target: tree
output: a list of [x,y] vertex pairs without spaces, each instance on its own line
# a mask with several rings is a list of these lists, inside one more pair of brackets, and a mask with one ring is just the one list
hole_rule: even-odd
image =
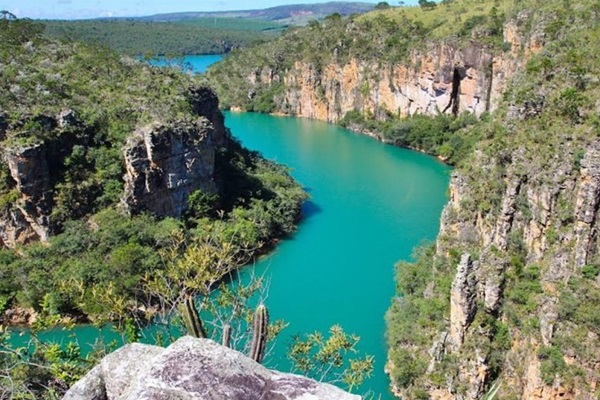
[[418,3],[420,7],[424,10],[430,10],[435,8],[437,4],[436,5],[435,1],[427,0],[419,0]]
[[376,10],[385,10],[390,8],[391,6],[386,2],[380,2],[376,4],[375,9]]
[[326,381],[332,383],[344,383],[350,390],[361,385],[365,378],[369,377],[373,370],[374,356],[366,355],[361,358],[346,358],[351,353],[357,353],[356,346],[360,340],[359,336],[347,334],[339,325],[333,325],[329,331],[329,337],[325,337],[322,333],[317,332],[307,335],[303,338],[298,335],[294,337],[288,353],[288,358],[292,361],[293,369],[318,381]]

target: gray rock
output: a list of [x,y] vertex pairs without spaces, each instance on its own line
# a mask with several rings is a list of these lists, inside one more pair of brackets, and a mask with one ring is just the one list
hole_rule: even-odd
[[361,397],[347,393],[331,385],[317,382],[301,376],[269,370],[237,351],[221,346],[210,340],[194,338],[187,336],[178,340],[166,349],[154,346],[138,344],[127,345],[104,358],[101,363],[78,382],[68,391],[62,400],[120,400],[151,399],[254,400],[360,400]]
[[56,119],[57,123],[60,128],[65,128],[78,125],[79,121],[77,117],[77,113],[71,109],[63,109],[58,115]]
[[574,232],[576,237],[575,254],[575,263],[577,267],[582,267],[588,262],[588,258],[593,251],[595,246],[595,229],[594,225],[597,218],[598,209],[600,202],[600,141],[594,141],[588,148],[581,162],[580,179],[579,189],[577,195],[575,213],[576,220]]
[[194,121],[181,121],[170,124],[155,124],[138,130],[128,139],[124,154],[126,169],[124,203],[128,211],[135,214],[144,211],[150,212],[160,217],[181,217],[187,208],[188,197],[194,190],[201,190],[207,193],[216,193],[216,185],[214,181],[215,147],[213,141],[215,133],[214,127],[204,116]]
[[470,254],[463,254],[460,262],[457,267],[457,272],[453,281],[451,291],[450,328],[449,341],[452,349],[457,350],[463,342],[466,330],[474,318],[477,309],[476,305],[477,283],[475,275],[476,263],[472,261]]
[[0,245],[12,248],[18,245],[38,240],[46,241],[50,233],[49,215],[51,211],[50,174],[47,160],[46,147],[42,144],[33,144],[31,145],[4,149],[2,156],[8,167],[12,179],[16,185],[17,201],[10,209],[0,210]]

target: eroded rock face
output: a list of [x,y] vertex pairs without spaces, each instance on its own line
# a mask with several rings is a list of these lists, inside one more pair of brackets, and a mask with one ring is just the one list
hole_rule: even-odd
[[[217,190],[214,177],[215,152],[218,148],[226,146],[229,135],[224,123],[224,117],[218,107],[218,98],[212,90],[202,87],[191,87],[187,93],[187,98],[198,118],[167,123],[158,123],[137,129],[130,137],[124,150],[124,161],[127,173],[124,178],[125,191],[123,201],[126,210],[132,213],[149,212],[161,217],[181,217],[186,209],[189,194],[196,190],[213,193]],[[51,234],[55,233],[61,229],[50,217],[55,203],[55,186],[65,158],[69,156],[75,144],[86,147],[94,131],[81,120],[76,111],[68,108],[53,116],[42,115],[31,118],[43,128],[51,139],[33,144],[8,146],[0,149],[3,166],[10,176],[11,199],[0,210],[0,247],[14,247],[34,241],[47,241]],[[4,115],[0,113],[0,140],[4,140],[9,131],[22,126],[25,121],[18,121],[9,126]]]
[[9,169],[12,178],[15,183],[18,199],[13,207],[0,211],[0,243],[8,247],[14,247],[15,245],[37,240],[46,241],[50,233],[49,220],[48,216],[51,210],[50,175],[47,160],[46,147],[42,144],[33,144],[33,145],[9,148],[4,151],[3,157]]
[[154,346],[138,344],[127,345],[104,358],[98,365],[68,391],[63,400],[122,400],[153,399],[272,400],[360,400],[360,396],[351,395],[331,385],[322,383],[300,376],[269,370],[240,353],[205,339],[196,339],[188,336],[180,339],[165,349]]
[[312,65],[301,62],[296,62],[284,80],[286,88],[283,111],[300,116],[325,120],[331,122],[338,122],[348,112],[356,109],[376,115],[383,109],[391,111],[398,111],[405,116],[418,113],[433,114],[440,112],[457,112],[468,111],[478,115],[489,109],[488,94],[492,81],[491,72],[493,57],[481,47],[475,46],[460,50],[451,45],[443,44],[434,46],[426,50],[413,53],[409,62],[397,65],[391,68],[379,68],[367,62],[352,58],[346,65],[331,64],[325,67],[322,73],[315,70]]
[[[555,339],[570,334],[576,328],[585,333],[578,337],[579,345],[591,354],[600,354],[598,335],[564,316],[561,288],[586,265],[596,262],[600,249],[597,233],[600,228],[600,140],[595,139],[577,146],[567,139],[555,145],[555,156],[545,159],[538,158],[539,149],[517,148],[509,156],[476,154],[472,161],[483,176],[490,176],[491,171],[499,169],[503,172],[497,182],[497,205],[494,213],[483,210],[472,201],[492,195],[489,191],[477,192],[481,177],[455,171],[450,182],[450,200],[443,213],[437,247],[438,257],[448,256],[450,249],[476,254],[476,262],[464,254],[456,269],[450,294],[450,319],[446,327],[435,335],[427,346],[429,367],[427,373],[434,373],[443,355],[451,355],[459,360],[454,366],[455,375],[448,377],[447,385],[427,387],[432,399],[460,398],[473,400],[483,398],[490,386],[490,379],[503,381],[500,395],[507,393],[526,399],[594,399],[600,386],[598,356],[584,357],[565,346],[558,345]],[[581,381],[569,382],[557,376],[551,384],[542,377],[543,363],[538,351],[546,346],[561,347],[566,365],[577,365],[581,372]],[[526,278],[540,287],[530,294],[534,302],[529,317],[537,323],[533,332],[526,332],[524,328],[512,322],[507,310],[514,306],[514,286]],[[501,370],[494,375],[492,363],[485,350],[494,340],[492,331],[478,322],[477,314],[498,321],[508,329],[510,337]],[[515,276],[517,268],[532,268],[536,276]],[[588,281],[599,289],[600,276]],[[461,393],[456,392],[459,385],[466,389]]]
[[[57,161],[65,158],[71,151],[75,143],[73,134],[63,134],[67,128],[74,129],[86,129],[77,118],[77,114],[72,109],[65,109],[55,117],[44,115],[40,115],[31,119],[36,122],[47,132],[54,131],[54,142],[50,141],[19,145],[10,145],[0,149],[0,155],[9,172],[14,198],[11,204],[0,209],[0,246],[12,248],[20,244],[24,244],[34,241],[46,241],[56,228],[51,225],[50,216],[54,205],[53,194],[53,174],[57,173],[56,169]],[[9,125],[3,115],[0,115],[0,141],[5,139],[6,132],[14,128]],[[16,125],[22,125],[23,121],[19,121]]]
[[215,92],[206,87],[194,87],[189,89],[188,98],[192,106],[195,113],[208,119],[212,124],[214,128],[213,139],[215,146],[223,146],[227,139],[227,130],[224,121],[224,116],[219,108],[219,101]]
[[458,349],[464,340],[465,331],[474,318],[476,309],[476,284],[475,271],[477,267],[477,263],[472,260],[470,254],[463,254],[457,268],[457,272],[454,280],[452,284],[451,295],[451,306],[450,341],[451,345],[454,349]]
[[[278,112],[337,123],[349,112],[355,110],[372,115],[376,118],[385,118],[386,112],[406,116],[416,114],[460,113],[467,112],[479,115],[497,108],[512,76],[523,67],[531,55],[541,51],[544,43],[543,27],[531,32],[525,29],[526,24],[517,19],[504,25],[504,41],[511,49],[501,52],[492,50],[474,40],[465,46],[450,41],[426,44],[411,52],[407,59],[392,65],[381,65],[380,61],[364,60],[358,57],[342,62],[333,62],[319,67],[304,61],[296,61],[290,69],[276,70],[269,66],[258,67],[246,77],[250,88],[248,95],[250,99],[255,95],[257,87],[283,83],[283,93],[274,97]],[[543,105],[543,101],[539,104],[532,104],[530,114],[537,115]],[[525,21],[531,17],[524,14],[517,18]]]
[[207,118],[200,118],[194,121],[182,121],[170,124],[156,124],[139,129],[130,137],[124,150],[124,157],[126,166],[124,203],[128,210],[133,213],[148,211],[160,217],[181,217],[187,206],[188,196],[197,189],[207,193],[216,193],[216,186],[214,181],[215,143],[216,129]]

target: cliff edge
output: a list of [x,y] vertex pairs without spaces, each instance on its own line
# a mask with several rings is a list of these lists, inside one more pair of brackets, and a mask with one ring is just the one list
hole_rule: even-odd
[[90,400],[163,399],[264,400],[361,400],[360,396],[352,395],[328,384],[322,383],[297,375],[281,373],[266,368],[240,353],[217,344],[207,339],[198,339],[187,336],[179,339],[166,348],[140,344],[129,344],[107,356],[99,364],[68,391],[62,400]]

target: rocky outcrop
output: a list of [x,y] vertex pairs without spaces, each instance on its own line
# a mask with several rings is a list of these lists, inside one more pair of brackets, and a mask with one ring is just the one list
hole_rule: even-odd
[[588,260],[595,252],[597,245],[596,222],[600,205],[600,142],[595,142],[588,149],[581,162],[580,180],[575,206],[575,216],[576,220],[574,229],[576,238],[575,247],[575,264],[578,268],[586,265]]
[[128,140],[124,152],[124,157],[126,166],[124,204],[131,213],[147,211],[161,217],[180,217],[187,208],[187,198],[193,191],[198,190],[208,193],[216,193],[216,187],[214,179],[215,149],[214,141],[219,140],[216,136],[223,135],[205,118],[200,118],[194,121],[180,121],[170,124],[157,124],[138,129]]
[[452,284],[450,301],[451,305],[450,324],[450,335],[451,347],[456,350],[463,344],[465,332],[475,316],[476,308],[476,290],[475,272],[477,268],[477,262],[473,262],[469,254],[464,254],[458,266],[456,275]]
[[338,122],[348,111],[357,110],[377,116],[384,111],[397,112],[404,116],[417,113],[434,114],[440,112],[451,112],[458,113],[465,111],[481,114],[489,109],[488,94],[492,79],[491,73],[493,57],[485,48],[475,45],[462,50],[450,44],[434,45],[426,51],[414,52],[408,62],[388,68],[377,68],[372,63],[354,59],[344,65],[331,64],[325,67],[322,73],[317,72],[312,65],[301,62],[296,62],[284,80],[286,88],[282,109],[290,114],[334,122]]
[[191,87],[188,92],[188,99],[195,114],[206,118],[212,124],[214,131],[212,135],[213,142],[215,146],[224,146],[229,137],[225,125],[225,118],[219,107],[219,100],[216,93],[212,90],[206,87]]
[[[191,87],[186,94],[193,111],[193,117],[165,123],[158,122],[139,128],[131,134],[123,151],[125,168],[123,204],[129,213],[149,212],[161,217],[181,217],[187,207],[187,197],[196,189],[210,194],[217,191],[214,175],[216,150],[227,145],[229,138],[216,94],[206,87]],[[50,218],[56,203],[56,186],[65,173],[65,161],[76,145],[86,149],[95,129],[84,124],[73,109],[64,109],[54,117],[43,115],[30,119],[43,130],[45,139],[26,145],[7,145],[1,150],[2,164],[10,181],[0,208],[0,246],[11,248],[34,241],[45,241],[61,227]],[[14,127],[8,124],[4,116],[0,114],[0,140],[5,139],[6,131],[17,137],[29,120],[13,122]],[[89,204],[78,204],[81,208],[79,217],[83,217],[93,209]]]
[[[464,253],[455,270],[449,298],[449,320],[445,328],[432,335],[429,345],[420,350],[428,356],[428,374],[437,374],[445,356],[454,357],[453,374],[446,375],[447,381],[442,388],[425,379],[422,383],[434,399],[478,399],[484,396],[494,380],[502,381],[500,393],[528,399],[593,399],[600,384],[598,335],[592,326],[577,325],[572,316],[587,301],[588,313],[592,306],[587,299],[600,289],[600,277],[581,278],[581,269],[598,263],[599,246],[597,233],[600,229],[600,141],[596,139],[584,144],[580,161],[573,162],[579,151],[574,143],[564,140],[549,143],[547,148],[537,148],[534,154],[526,149],[513,149],[510,155],[477,153],[472,159],[474,168],[468,173],[454,171],[450,187],[450,200],[443,213],[436,257],[443,259],[459,249]],[[570,366],[576,366],[580,378],[562,376]],[[569,335],[578,335],[578,345],[569,344]],[[551,363],[543,351],[553,351],[555,359]],[[560,154],[542,160],[537,153]],[[506,329],[504,339],[497,336],[501,329]],[[497,363],[500,355],[502,362],[500,370]],[[565,369],[561,371],[558,365],[563,363]],[[405,392],[395,391],[404,397]],[[576,288],[571,282],[579,282]]]
[[46,147],[40,143],[26,146],[17,146],[9,148],[4,151],[3,158],[9,169],[12,180],[15,186],[14,190],[16,195],[15,201],[12,207],[7,207],[0,211],[0,243],[8,247],[13,247],[18,244],[22,244],[37,240],[46,241],[50,233],[49,214],[51,210],[51,197],[50,172],[47,160]]
[[32,122],[45,132],[52,132],[51,139],[44,141],[37,140],[31,144],[8,144],[1,152],[0,156],[8,171],[11,191],[8,195],[9,199],[0,210],[0,245],[11,248],[34,241],[46,241],[55,229],[50,219],[54,202],[53,195],[55,180],[64,158],[69,155],[76,141],[74,131],[85,129],[78,119],[75,110],[65,109],[54,117],[43,115],[15,122],[13,127],[5,121],[4,117],[0,115],[0,141],[4,139],[7,131],[14,130],[22,130],[25,122]]
[[205,339],[196,339],[188,336],[178,340],[166,349],[154,346],[138,344],[129,344],[107,356],[99,364],[68,391],[63,400],[92,400],[161,399],[264,400],[359,400],[360,396],[351,395],[331,385],[322,383],[300,376],[269,370],[240,353]]
[[[526,30],[524,22],[531,17],[524,11],[516,20],[504,24],[504,46],[511,46],[509,51],[499,51],[482,44],[475,38],[467,44],[448,41],[428,44],[412,51],[405,61],[391,65],[383,65],[378,61],[353,58],[344,63],[334,62],[321,66],[303,61],[296,61],[289,70],[279,71],[268,66],[260,68],[246,78],[252,88],[283,84],[283,93],[274,97],[278,112],[337,123],[350,111],[356,110],[382,119],[389,113],[404,116],[416,114],[458,113],[467,112],[479,115],[497,108],[512,76],[522,69],[529,57],[543,48],[544,34],[542,26],[533,31]],[[248,96],[252,97],[256,90],[251,88]]]

